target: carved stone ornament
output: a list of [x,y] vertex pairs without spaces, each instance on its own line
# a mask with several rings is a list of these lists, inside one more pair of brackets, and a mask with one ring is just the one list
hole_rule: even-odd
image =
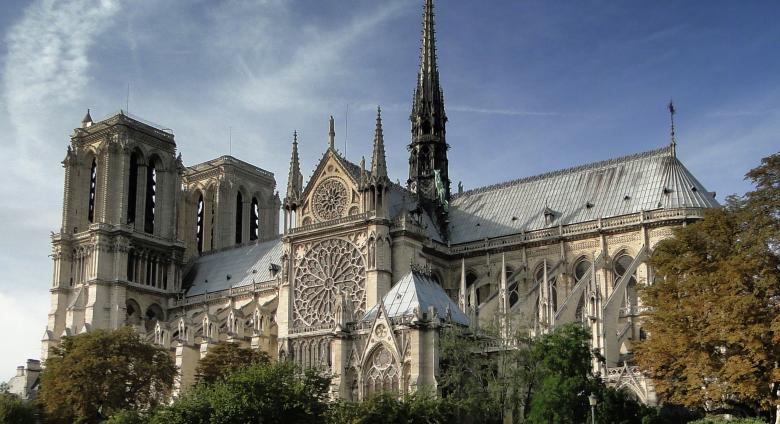
[[312,201],[314,213],[319,220],[324,221],[335,219],[343,216],[348,202],[347,189],[345,185],[338,178],[329,178],[324,181],[315,189]]
[[353,318],[361,319],[365,311],[365,263],[363,255],[356,245],[345,239],[332,239],[317,243],[308,250],[298,259],[295,270],[294,305],[294,325],[300,327],[334,324],[334,314],[339,293],[352,303]]

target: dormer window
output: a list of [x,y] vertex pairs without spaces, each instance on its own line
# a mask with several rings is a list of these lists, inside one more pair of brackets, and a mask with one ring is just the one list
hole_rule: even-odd
[[555,219],[555,212],[547,206],[544,210],[545,225],[552,225],[552,224]]

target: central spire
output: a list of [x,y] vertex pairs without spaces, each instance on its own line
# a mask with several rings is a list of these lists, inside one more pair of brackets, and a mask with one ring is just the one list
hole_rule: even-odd
[[446,236],[447,228],[448,205],[450,198],[450,181],[448,175],[448,167],[446,135],[446,125],[447,119],[445,111],[443,91],[440,84],[436,47],[433,0],[424,0],[423,21],[419,68],[410,118],[412,140],[408,147],[410,151],[408,189],[416,194],[421,205],[438,224],[440,232]]
[[435,135],[443,138],[445,124],[447,119],[444,109],[443,91],[440,85],[436,48],[433,0],[425,0],[423,19],[423,25],[420,58],[420,68],[418,72],[418,79],[413,101],[411,118],[412,124],[413,136]]

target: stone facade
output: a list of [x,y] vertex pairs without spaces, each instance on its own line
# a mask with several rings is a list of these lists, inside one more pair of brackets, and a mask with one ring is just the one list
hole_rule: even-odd
[[[625,387],[647,404],[655,401],[652,385],[632,365],[632,343],[645,337],[642,327],[643,308],[636,287],[653,283],[653,270],[645,261],[657,242],[671,236],[673,228],[701,218],[703,209],[719,205],[676,157],[674,138],[670,147],[467,191],[450,192],[444,106],[436,58],[432,0],[425,0],[421,64],[412,108],[409,180],[404,188],[388,178],[381,114],[378,110],[370,163],[352,164],[335,149],[335,125],[331,117],[328,145],[314,173],[306,182],[300,170],[297,134],[294,138],[285,199],[280,202],[273,174],[228,156],[186,168],[177,154],[173,135],[122,113],[95,124],[89,115],[73,134],[65,162],[65,196],[62,229],[53,236],[54,273],[51,311],[43,345],[43,357],[62,337],[94,329],[132,325],[150,341],[168,348],[180,368],[182,385],[192,384],[197,363],[215,342],[239,343],[306,366],[322,367],[333,373],[332,396],[358,400],[383,389],[399,392],[423,389],[436,391],[439,362],[438,339],[441,328],[455,324],[479,328],[507,315],[511,326],[539,335],[567,322],[579,322],[593,330],[592,345],[607,361],[593,363],[593,369],[614,386]],[[280,207],[283,211],[282,235],[278,235]]]

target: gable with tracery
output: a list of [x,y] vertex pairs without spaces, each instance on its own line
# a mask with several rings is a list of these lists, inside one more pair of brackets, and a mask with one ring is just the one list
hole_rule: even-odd
[[357,214],[363,211],[361,197],[355,178],[352,173],[346,166],[355,166],[350,164],[345,165],[335,152],[329,150],[323,158],[315,173],[304,191],[300,211],[299,224],[304,226],[320,222],[325,222],[344,217]]

